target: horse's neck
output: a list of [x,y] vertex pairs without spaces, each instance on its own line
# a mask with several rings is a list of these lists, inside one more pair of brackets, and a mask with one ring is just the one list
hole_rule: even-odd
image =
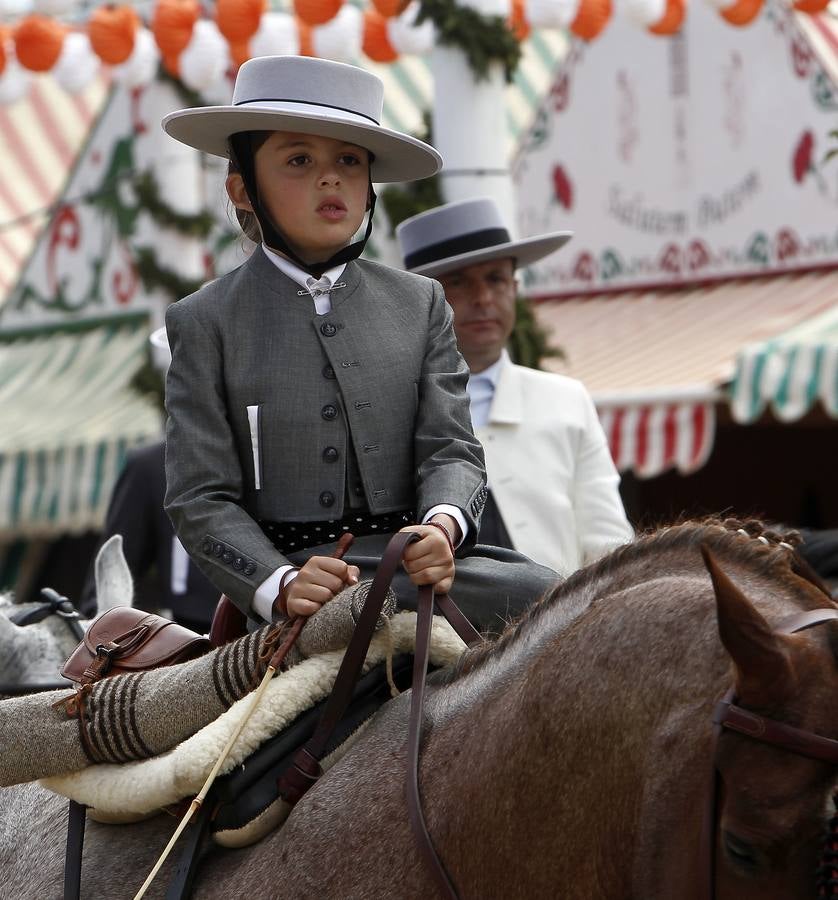
[[[661,595],[672,593],[672,600],[651,607],[649,584],[605,598],[569,628],[560,610],[551,622],[549,612],[537,633],[528,634],[435,696],[433,724],[448,733],[438,743],[444,789],[473,807],[464,815],[472,832],[474,822],[487,822],[489,830],[498,827],[498,811],[505,817],[503,850],[497,857],[499,879],[507,867],[522,859],[552,860],[544,869],[546,891],[551,879],[574,872],[583,897],[594,883],[628,881],[624,870],[603,873],[589,848],[618,845],[630,855],[633,841],[643,838],[639,819],[663,773],[658,772],[667,743],[678,744],[678,766],[707,752],[711,704],[708,674],[717,682],[723,681],[727,666],[714,642],[689,637],[708,632],[712,608],[708,602],[685,607],[665,579],[654,588]],[[696,685],[708,699],[696,718]],[[454,758],[468,763],[447,765],[443,760]],[[644,617],[645,627],[637,628],[637,617]],[[703,784],[692,793],[696,804]],[[457,824],[445,840],[454,840]]]

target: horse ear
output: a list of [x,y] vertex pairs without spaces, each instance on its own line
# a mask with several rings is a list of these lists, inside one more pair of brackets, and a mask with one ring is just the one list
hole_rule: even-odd
[[103,544],[95,560],[95,577],[97,604],[99,613],[118,606],[131,606],[133,602],[133,580],[122,549],[122,536],[116,533]]
[[792,663],[786,644],[772,629],[746,596],[723,571],[707,547],[702,545],[701,552],[712,581],[717,605],[718,628],[722,643],[734,662],[736,669],[736,690],[738,695],[753,702],[769,700],[768,695],[782,684],[785,689],[793,685],[794,676]]

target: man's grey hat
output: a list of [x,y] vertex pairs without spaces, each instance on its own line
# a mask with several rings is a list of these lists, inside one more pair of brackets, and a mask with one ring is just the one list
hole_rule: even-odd
[[333,138],[358,145],[373,152],[372,180],[378,182],[408,181],[432,176],[442,167],[442,158],[436,150],[416,138],[384,128],[380,124],[383,107],[383,83],[377,76],[358,67],[326,60],[295,56],[271,56],[251,59],[241,66],[237,76],[231,105],[182,109],[164,116],[163,126],[167,133],[182,143],[214,156],[229,157],[229,137],[236,132],[266,130],[296,132]]
[[490,198],[478,198],[446,204],[404,220],[396,230],[405,268],[410,271],[434,277],[464,267],[501,258],[514,258],[517,266],[522,267],[532,264],[557,250],[571,238],[572,232],[566,231],[534,236],[520,240],[512,240],[496,202]]

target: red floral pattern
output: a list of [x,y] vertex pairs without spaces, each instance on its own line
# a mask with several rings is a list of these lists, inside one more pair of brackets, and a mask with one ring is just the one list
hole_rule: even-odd
[[556,165],[553,169],[552,177],[553,181],[554,198],[567,210],[571,210],[573,205],[573,186],[562,165]]
[[784,228],[779,231],[776,238],[776,255],[778,260],[781,261],[792,259],[797,256],[801,248],[800,242],[797,236],[793,230],[789,228]]
[[703,241],[696,239],[691,242],[688,247],[686,253],[686,260],[688,269],[693,272],[697,271],[708,265],[711,259],[709,250]]
[[664,249],[661,254],[659,261],[659,265],[662,271],[676,275],[680,275],[682,263],[681,256],[681,252],[678,246],[674,244],[669,244]]
[[66,247],[72,251],[78,248],[81,235],[81,225],[75,209],[71,206],[63,206],[54,214],[46,255],[47,282],[50,293],[55,294],[58,290],[58,282],[56,268],[56,257],[59,247]]
[[812,158],[814,150],[814,136],[810,130],[806,130],[802,135],[795,149],[792,164],[793,174],[795,182],[802,183],[806,175],[812,167]]
[[587,252],[583,252],[578,255],[573,269],[573,277],[582,281],[591,282],[595,279],[596,271],[595,261],[591,253]]

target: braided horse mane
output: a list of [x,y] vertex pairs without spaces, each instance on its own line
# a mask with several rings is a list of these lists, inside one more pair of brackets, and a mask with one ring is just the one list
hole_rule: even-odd
[[[636,578],[635,566],[665,555],[680,553],[690,559],[699,560],[699,549],[703,544],[717,557],[742,563],[765,575],[786,581],[793,575],[804,578],[832,599],[829,590],[795,548],[803,541],[798,531],[773,529],[760,520],[711,517],[689,520],[646,532],[592,564],[575,572],[527,609],[517,620],[510,623],[496,641],[483,644],[465,652],[456,666],[444,677],[444,683],[452,683],[495,659],[532,629],[537,628],[547,616],[566,603],[580,614],[607,593]],[[838,640],[832,649],[838,660]]]

